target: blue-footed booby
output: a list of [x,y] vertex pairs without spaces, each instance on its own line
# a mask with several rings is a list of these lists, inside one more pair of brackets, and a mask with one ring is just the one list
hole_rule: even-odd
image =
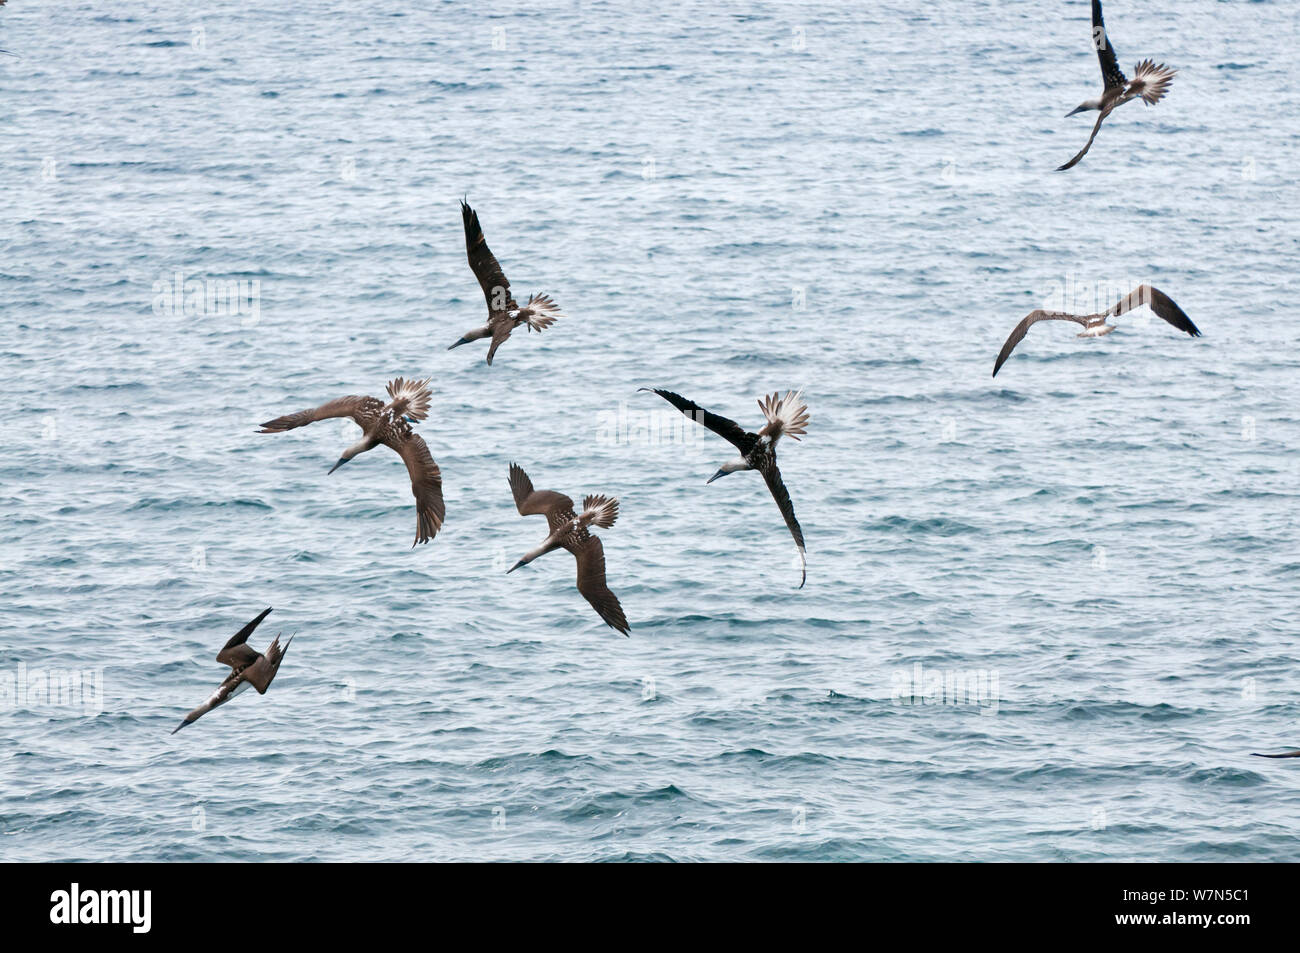
[[1100,0],[1092,0],[1092,43],[1098,54],[1104,85],[1103,93],[1099,99],[1084,101],[1066,116],[1093,109],[1100,112],[1087,143],[1071,160],[1059,167],[1056,171],[1068,170],[1078,163],[1090,149],[1102,123],[1115,108],[1139,96],[1148,105],[1156,104],[1164,95],[1177,71],[1147,59],[1137,64],[1133,79],[1129,81],[1119,67],[1116,54],[1104,27]]
[[1050,320],[1062,320],[1076,322],[1085,328],[1076,337],[1097,337],[1106,335],[1117,329],[1106,322],[1106,318],[1120,315],[1145,304],[1157,315],[1176,328],[1194,337],[1202,334],[1175,302],[1162,292],[1150,285],[1141,285],[1106,311],[1098,314],[1080,315],[1042,310],[1035,310],[1025,317],[1010,334],[997,357],[993,371],[994,377],[1016,346],[1025,336],[1030,327],[1039,321]]
[[230,639],[215,658],[219,663],[230,666],[232,671],[205,702],[188,713],[172,734],[191,724],[209,711],[222,705],[251,686],[264,695],[276,674],[284,656],[293,639],[292,635],[281,648],[278,634],[263,655],[246,644],[248,638],[272,609],[268,607]]
[[792,502],[777,465],[775,447],[781,436],[786,435],[797,441],[805,431],[810,418],[806,406],[801,400],[802,392],[787,391],[783,398],[776,392],[757,401],[768,423],[756,433],[746,432],[733,420],[714,414],[673,392],[655,388],[639,388],[654,392],[672,404],[686,416],[724,438],[739,450],[741,457],[723,464],[706,483],[710,483],[727,474],[743,470],[757,470],[763,476],[797,546],[801,562],[801,589],[806,581],[806,558],[803,534],[795,515]]
[[509,471],[509,481],[516,507],[521,515],[542,514],[546,516],[550,533],[543,543],[520,558],[507,572],[511,572],[558,548],[564,548],[574,555],[577,565],[577,588],[607,624],[627,637],[629,626],[618,599],[606,584],[605,562],[602,541],[587,530],[588,525],[605,528],[612,527],[617,519],[619,506],[618,499],[601,495],[589,495],[584,498],[582,514],[577,514],[572,499],[555,491],[536,491],[524,470],[512,462]]
[[527,324],[529,331],[542,331],[551,326],[561,315],[557,306],[549,296],[537,294],[531,295],[527,304],[521,309],[510,293],[509,284],[496,258],[486,244],[476,212],[462,200],[462,215],[469,263],[485,295],[489,314],[487,324],[467,332],[447,349],[449,350],[478,339],[490,337],[491,341],[486,359],[490,366],[496,351],[519,324]]
[[417,509],[417,532],[413,546],[431,540],[442,525],[445,513],[440,470],[422,437],[414,432],[409,424],[427,418],[431,396],[428,380],[408,381],[400,377],[388,383],[387,391],[391,399],[387,403],[372,396],[347,396],[330,401],[316,408],[277,418],[263,424],[258,433],[280,433],[324,419],[350,417],[363,429],[362,440],[343,451],[330,473],[360,454],[382,444],[394,449],[407,465]]

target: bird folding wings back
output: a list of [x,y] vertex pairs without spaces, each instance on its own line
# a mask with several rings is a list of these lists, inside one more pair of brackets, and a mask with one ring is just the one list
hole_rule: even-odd
[[268,607],[236,633],[223,647],[216,660],[222,664],[230,665],[233,669],[238,670],[251,664],[256,661],[260,654],[246,644],[247,640],[273,608]]

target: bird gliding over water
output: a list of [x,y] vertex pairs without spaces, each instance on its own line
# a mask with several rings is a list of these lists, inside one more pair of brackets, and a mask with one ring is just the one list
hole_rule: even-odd
[[229,665],[232,671],[215,691],[203,704],[189,712],[172,734],[195,721],[210,710],[223,704],[251,686],[257,689],[259,694],[265,694],[276,674],[293,636],[281,648],[278,634],[264,654],[257,652],[246,644],[248,638],[272,609],[268,607],[228,641],[216,658],[219,663]]
[[1016,346],[1025,336],[1032,325],[1042,320],[1067,320],[1080,324],[1085,328],[1076,337],[1097,337],[1106,335],[1116,330],[1115,326],[1106,323],[1106,318],[1120,315],[1145,304],[1157,315],[1175,327],[1194,337],[1201,336],[1200,332],[1178,305],[1162,292],[1150,285],[1141,285],[1106,311],[1098,314],[1082,315],[1036,310],[1027,315],[1008,336],[996,360],[993,372],[994,377]]
[[388,403],[371,396],[347,396],[330,401],[316,408],[280,417],[263,424],[259,433],[280,433],[324,419],[350,417],[363,429],[362,440],[343,451],[330,473],[360,454],[382,444],[394,449],[407,465],[417,509],[417,532],[413,545],[430,541],[442,525],[445,513],[440,471],[422,437],[411,429],[410,424],[427,418],[431,394],[427,381],[407,381],[400,377],[388,383],[387,391],[391,398]]
[[1103,95],[1098,99],[1085,101],[1067,115],[1073,115],[1081,111],[1096,110],[1100,112],[1087,143],[1075,156],[1055,171],[1068,170],[1078,163],[1090,149],[1102,123],[1116,107],[1140,96],[1147,105],[1155,104],[1163,97],[1176,72],[1162,64],[1156,65],[1150,58],[1137,63],[1133,80],[1127,79],[1119,67],[1115,52],[1104,27],[1100,0],[1092,0],[1092,42],[1098,54],[1104,83]]
[[511,463],[509,473],[509,481],[518,512],[522,515],[545,514],[551,534],[540,546],[524,555],[508,570],[507,574],[558,548],[564,548],[574,555],[577,565],[577,588],[606,623],[626,636],[629,632],[629,626],[619,601],[606,584],[604,552],[600,538],[589,533],[587,526],[592,525],[604,528],[613,527],[618,515],[618,499],[601,495],[589,495],[583,499],[583,513],[576,514],[572,499],[555,491],[535,491],[527,474],[518,465]]
[[489,315],[487,324],[465,333],[449,350],[481,338],[490,337],[491,341],[486,359],[490,366],[496,351],[519,324],[527,324],[529,330],[541,332],[553,324],[561,315],[557,306],[549,296],[537,294],[531,295],[526,306],[521,309],[509,291],[509,284],[497,260],[486,244],[476,212],[462,200],[462,213],[469,264],[485,294]]
[[740,451],[741,457],[723,464],[706,483],[710,483],[727,474],[742,470],[756,470],[762,474],[773,497],[798,548],[801,562],[801,589],[806,581],[806,558],[803,534],[795,515],[791,499],[777,467],[775,448],[780,437],[785,434],[796,440],[805,432],[809,418],[806,404],[801,403],[801,392],[787,392],[783,398],[776,393],[757,401],[768,422],[758,433],[746,432],[733,420],[711,413],[673,392],[652,388],[639,388],[652,391],[671,403],[686,416],[726,439]]

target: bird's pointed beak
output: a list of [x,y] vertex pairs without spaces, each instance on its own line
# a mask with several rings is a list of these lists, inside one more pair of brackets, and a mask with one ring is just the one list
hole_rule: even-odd
[[520,559],[509,569],[507,570],[507,574],[508,574],[526,564],[525,560]]
[[331,468],[328,472],[327,475],[332,473],[345,463],[348,462],[346,458],[340,458]]
[[1066,114],[1067,118],[1081,112],[1085,111],[1085,108],[1082,104],[1074,109],[1070,112]]
[[173,735],[192,722],[187,721],[183,721],[170,733]]
[[706,481],[706,485],[713,482],[717,479],[723,476],[727,475],[728,471],[720,469]]
[[460,346],[465,344],[470,343],[468,338],[463,337],[448,347],[448,350],[454,349]]

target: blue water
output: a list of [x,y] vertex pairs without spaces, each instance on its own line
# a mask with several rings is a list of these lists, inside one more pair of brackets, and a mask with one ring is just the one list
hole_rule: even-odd
[[[737,860],[1294,860],[1300,847],[1300,761],[1262,761],[1249,752],[1300,746],[1300,466],[1296,44],[1300,7],[1287,2],[1108,1],[1107,24],[1125,70],[1148,55],[1180,69],[1165,102],[1118,109],[1076,170],[1051,172],[1084,144],[1092,118],[1063,114],[1101,88],[1083,0],[779,3],[348,4],[15,2],[0,9],[1,60],[0,421],[0,857],[6,860]],[[330,422],[274,437],[253,434],[260,421],[416,373],[433,375],[434,416],[419,427],[444,473],[447,521],[433,544],[413,549],[414,513],[402,461],[382,448],[326,477],[357,429]],[[813,419],[804,440],[781,442],[781,465],[808,541],[808,586],[798,591],[793,544],[757,474],[703,483],[732,450],[710,434],[646,431],[682,418],[639,386],[668,387],[756,429],[761,394],[803,386]],[[633,626],[628,640],[604,626],[573,587],[573,560],[562,552],[504,574],[546,531],[515,512],[505,476],[516,460],[542,489],[617,495],[623,508],[604,538],[609,580]],[[465,259],[457,199],[473,203],[516,293],[550,292],[566,316],[542,336],[517,332],[487,368],[484,345],[445,350],[485,312]],[[1145,280],[1170,293],[1205,333],[1197,340],[1134,313],[1108,338],[1078,341],[1071,325],[1039,324],[993,381],[992,359],[1015,322],[1039,305],[1106,308],[1116,287]],[[276,609],[251,642],[298,633],[276,682],[168,735],[224,676],[215,651],[265,605]],[[159,314],[154,284],[187,277],[258,282],[256,314]],[[17,698],[4,682],[55,670],[102,675],[102,698]],[[910,704],[915,669],[934,704]],[[980,695],[943,688],[970,675]]]

